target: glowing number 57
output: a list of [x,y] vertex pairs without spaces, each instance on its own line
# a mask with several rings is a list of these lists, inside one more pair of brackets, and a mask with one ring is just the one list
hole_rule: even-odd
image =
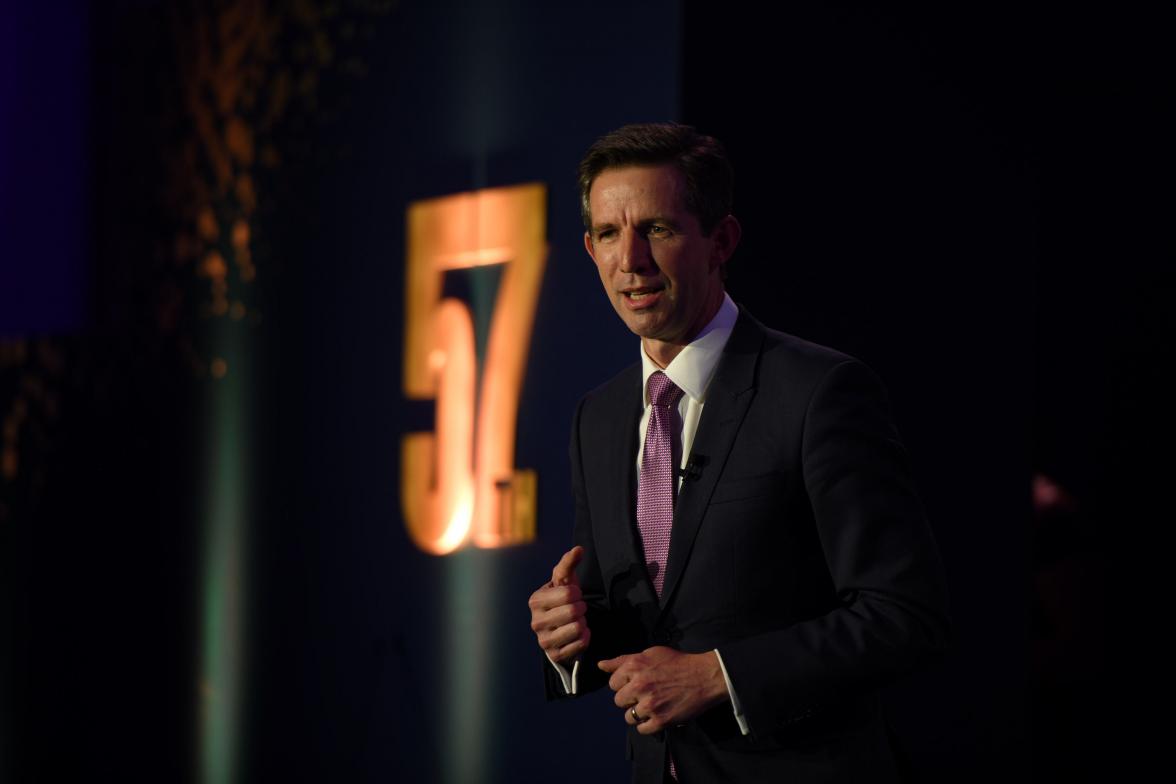
[[[513,468],[517,411],[538,293],[547,254],[545,218],[546,190],[541,184],[481,190],[413,203],[407,213],[407,259],[404,394],[411,399],[435,399],[435,433],[407,433],[401,444],[401,498],[406,527],[415,545],[428,552],[444,555],[470,542],[480,547],[499,547],[535,538],[535,473]],[[477,370],[474,325],[468,306],[461,300],[442,297],[444,272],[497,263],[503,266],[486,344],[480,393],[476,396]]]

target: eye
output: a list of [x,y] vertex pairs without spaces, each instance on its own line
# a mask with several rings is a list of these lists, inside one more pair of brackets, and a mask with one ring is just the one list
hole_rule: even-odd
[[654,224],[649,226],[648,231],[649,236],[660,237],[669,236],[669,228],[661,225]]

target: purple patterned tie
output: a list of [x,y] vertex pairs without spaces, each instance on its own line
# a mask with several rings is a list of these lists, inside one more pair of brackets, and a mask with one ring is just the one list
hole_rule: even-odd
[[678,413],[677,405],[684,393],[662,371],[656,371],[648,379],[648,391],[651,404],[639,477],[637,505],[637,517],[647,568],[658,597],[662,594],[674,510],[675,482],[673,447]]
[[[647,569],[660,600],[663,588],[673,517],[676,482],[673,457],[674,435],[677,428],[677,406],[684,393],[662,371],[655,371],[649,378],[647,386],[651,405],[640,469],[637,504],[637,516]],[[672,779],[678,781],[675,760],[669,755],[669,772]]]

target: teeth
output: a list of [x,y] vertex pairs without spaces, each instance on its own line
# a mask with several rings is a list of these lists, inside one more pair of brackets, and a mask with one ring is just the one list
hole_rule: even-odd
[[626,294],[630,299],[639,300],[644,298],[656,292],[653,290],[645,290],[647,291],[631,292],[626,292]]

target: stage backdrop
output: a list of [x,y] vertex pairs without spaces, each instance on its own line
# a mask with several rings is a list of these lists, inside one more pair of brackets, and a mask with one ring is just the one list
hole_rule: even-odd
[[[966,11],[901,14],[816,3],[766,16],[750,3],[649,2],[165,2],[116,0],[70,18],[29,10],[0,32],[0,186],[6,242],[0,304],[0,622],[0,778],[18,780],[589,782],[626,780],[624,724],[607,693],[549,705],[525,602],[570,543],[567,442],[578,397],[638,358],[638,345],[613,314],[582,244],[574,165],[593,138],[628,121],[682,119],[726,139],[736,164],[744,243],[732,263],[729,291],[768,324],[858,355],[886,380],[948,570],[956,626],[952,656],[887,694],[888,714],[924,781],[1015,779],[1029,764],[1030,518],[1034,265],[1043,251],[1057,273],[1085,250],[1059,215],[1087,198],[1064,194],[1047,214],[1067,242],[1042,251],[1039,156],[1047,142],[1032,80],[1035,22],[1010,11],[977,20]],[[427,432],[454,448],[454,494],[430,512],[427,476],[413,475],[403,455],[429,452]],[[467,421],[437,413],[497,409],[513,415],[513,453],[482,453]],[[1047,329],[1068,370],[1049,388],[1106,407],[1073,368],[1085,357],[1056,322]],[[432,367],[453,375],[440,391],[427,378]],[[498,509],[498,525],[486,527],[476,508]],[[1010,57],[990,69],[992,40]],[[496,333],[520,350],[496,355]],[[461,237],[427,229],[437,216]],[[34,113],[45,131],[13,123]],[[13,75],[34,70],[42,90]],[[1073,303],[1050,312],[1084,316]]]

